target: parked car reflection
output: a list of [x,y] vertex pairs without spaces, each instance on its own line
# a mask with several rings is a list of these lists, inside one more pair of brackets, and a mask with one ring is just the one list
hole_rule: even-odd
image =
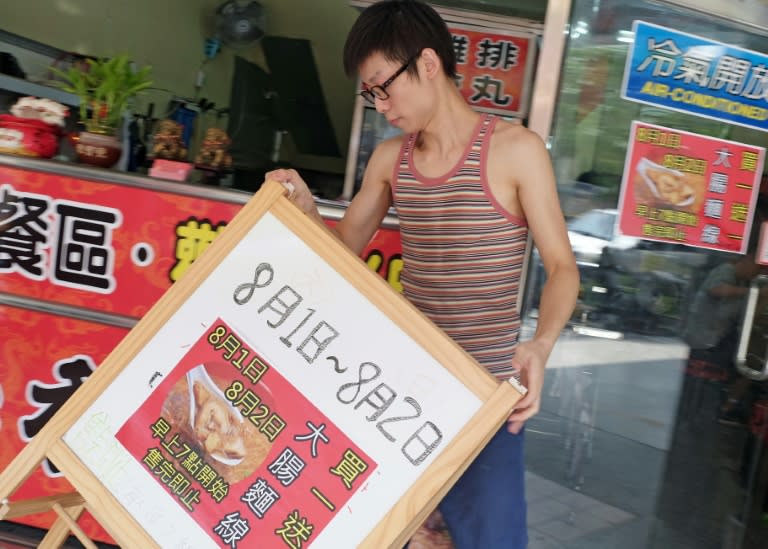
[[609,245],[613,250],[625,250],[635,247],[639,243],[640,239],[619,234],[617,230],[617,223],[618,211],[614,209],[594,209],[574,218],[567,223],[568,236],[578,264],[589,267],[598,267],[605,247]]
[[[696,249],[676,244],[650,241],[620,234],[617,229],[618,210],[601,208],[590,210],[570,220],[567,225],[569,238],[580,271],[581,283],[579,298],[572,320],[573,326],[596,328],[606,331],[606,337],[622,337],[630,333],[671,336],[679,335],[686,316],[685,311],[697,272],[707,256]],[[538,299],[546,276],[538,254],[534,250],[524,313],[535,315]]]

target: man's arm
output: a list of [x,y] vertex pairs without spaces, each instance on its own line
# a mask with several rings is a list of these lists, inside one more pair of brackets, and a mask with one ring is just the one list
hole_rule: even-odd
[[[383,142],[376,147],[369,160],[365,171],[361,188],[351,201],[339,223],[329,230],[357,255],[361,253],[379,227],[392,203],[390,180],[402,138],[398,136]],[[289,197],[301,210],[321,224],[325,225],[310,190],[296,170],[290,169],[279,169],[268,172],[265,176],[265,180],[273,180],[284,184],[289,190]]]
[[390,182],[402,139],[398,136],[385,141],[378,145],[374,150],[367,164],[360,189],[351,202],[344,215],[336,227],[338,233],[343,242],[359,255],[379,228],[392,203],[392,194]]
[[573,311],[579,291],[579,273],[568,237],[567,230],[557,195],[555,180],[549,155],[540,138],[534,133],[524,130],[523,135],[516,139],[514,157],[518,173],[516,178],[518,199],[543,263],[547,278],[542,290],[536,331],[532,340],[519,343],[515,358],[515,366],[520,369],[523,380],[529,392],[518,404],[509,419],[508,427],[511,432],[519,432],[524,422],[539,411],[545,366],[554,345]]

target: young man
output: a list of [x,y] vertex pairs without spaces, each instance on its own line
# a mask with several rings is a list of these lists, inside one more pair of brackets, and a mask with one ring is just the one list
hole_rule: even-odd
[[[353,252],[360,254],[393,204],[396,208],[400,225],[404,266],[401,276],[405,296],[500,380],[518,374],[528,390],[508,420],[439,505],[457,549],[525,548],[527,541],[523,475],[523,423],[539,410],[545,363],[574,306],[578,290],[578,274],[559,203],[549,156],[540,138],[522,126],[473,111],[455,86],[456,66],[452,38],[444,22],[432,8],[417,0],[383,0],[364,10],[349,33],[343,54],[346,73],[359,73],[363,86],[362,96],[405,134],[382,142],[370,156],[361,187],[334,231]],[[518,344],[520,322],[516,307],[528,229],[532,232],[548,277],[541,296],[539,320],[534,338]],[[311,193],[296,171],[279,169],[266,174],[266,179],[284,182],[297,206],[322,223]]]

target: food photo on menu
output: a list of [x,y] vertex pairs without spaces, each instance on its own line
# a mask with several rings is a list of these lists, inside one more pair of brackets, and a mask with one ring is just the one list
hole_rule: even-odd
[[[167,419],[172,431],[177,432],[181,441],[213,464],[216,469],[228,483],[235,483],[250,475],[264,460],[272,447],[272,441],[228,401],[224,393],[231,382],[226,376],[233,367],[223,362],[215,362],[195,366],[176,382],[164,401],[161,416]],[[263,403],[270,408],[274,407],[269,390],[262,382],[259,393]]]
[[642,183],[634,185],[638,199],[660,206],[696,211],[696,205],[700,202],[705,182],[703,175],[684,172],[661,165],[643,157],[638,163],[635,169]]

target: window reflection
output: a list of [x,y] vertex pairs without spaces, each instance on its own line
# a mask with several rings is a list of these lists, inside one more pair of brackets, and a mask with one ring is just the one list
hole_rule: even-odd
[[[746,473],[754,462],[767,472],[768,458],[754,461],[756,446],[747,424],[724,426],[719,420],[728,412],[740,412],[742,421],[768,426],[768,388],[696,375],[690,359],[690,345],[683,337],[697,328],[694,315],[734,326],[725,310],[704,314],[693,305],[709,275],[727,270],[738,255],[625,237],[617,232],[618,206],[632,120],[764,147],[768,145],[768,133],[628,101],[620,97],[633,20],[641,20],[768,54],[766,37],[703,13],[674,8],[664,1],[574,0],[550,148],[570,241],[581,275],[581,291],[570,329],[563,334],[550,360],[542,393],[542,411],[528,423],[528,475],[555,483],[563,500],[588,498],[610,507],[627,522],[558,540],[558,547],[720,547],[722,540],[729,540],[739,526],[745,543],[722,542],[722,546],[756,549],[765,545],[765,527],[755,526],[761,510],[768,516],[768,481],[765,476],[750,484]],[[532,253],[522,314],[524,338],[536,330],[538,297],[546,277],[537,252]],[[582,526],[591,518],[573,507],[549,521],[544,519],[534,504],[530,512],[532,539],[547,540],[564,523]],[[766,322],[748,351],[764,355]],[[753,503],[750,516],[742,517],[743,505],[748,493]],[[720,409],[723,401],[738,400],[740,408]]]

